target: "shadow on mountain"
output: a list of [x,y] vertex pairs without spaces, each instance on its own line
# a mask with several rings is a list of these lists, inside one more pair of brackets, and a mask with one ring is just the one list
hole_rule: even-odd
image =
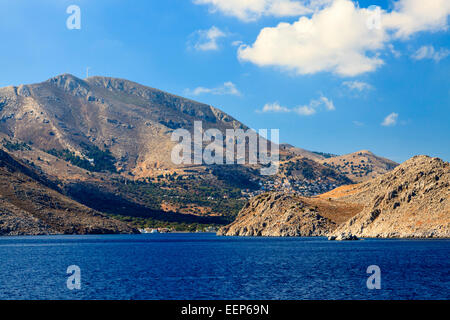
[[161,210],[157,210],[138,204],[108,190],[102,190],[99,186],[88,183],[80,182],[65,185],[65,190],[68,195],[77,201],[89,207],[104,213],[143,218],[150,218],[161,221],[169,222],[188,223],[211,224],[228,224],[230,221],[223,217],[211,216],[208,217],[189,214],[184,214],[173,212],[168,212]]

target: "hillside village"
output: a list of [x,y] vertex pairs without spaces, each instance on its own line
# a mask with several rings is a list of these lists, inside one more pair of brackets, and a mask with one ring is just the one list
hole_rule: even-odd
[[267,180],[259,183],[260,189],[253,191],[247,189],[241,190],[242,196],[248,199],[266,192],[282,192],[288,194],[294,194],[304,196],[314,196],[323,193],[327,192],[334,189],[338,186],[336,183],[331,183],[328,181],[323,181],[320,177],[316,180],[307,180],[309,179],[297,180],[277,177],[273,180]]

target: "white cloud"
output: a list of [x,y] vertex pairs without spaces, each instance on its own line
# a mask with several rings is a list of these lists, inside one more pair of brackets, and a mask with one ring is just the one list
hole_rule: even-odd
[[194,4],[203,5],[208,5],[211,12],[220,12],[228,16],[235,17],[243,21],[254,21],[263,16],[270,16],[281,17],[298,16],[311,13],[316,9],[332,1],[333,0],[252,0],[193,0]]
[[203,94],[224,95],[234,95],[238,96],[242,94],[239,91],[236,87],[234,83],[230,82],[226,82],[222,85],[214,88],[198,87],[192,90],[188,89],[185,90],[185,93],[189,95],[193,95],[197,96]]
[[315,114],[323,106],[325,110],[330,111],[335,110],[335,106],[331,100],[323,96],[322,96],[317,99],[311,100],[309,104],[305,105],[301,105],[293,108],[289,108],[281,105],[277,102],[271,103],[267,103],[261,110],[257,110],[258,113],[295,113],[299,115],[305,116],[309,116]]
[[269,112],[282,113],[286,113],[291,112],[291,109],[288,108],[280,105],[278,102],[273,102],[275,103],[266,103],[260,112],[265,113]]
[[450,50],[449,50],[445,48],[441,48],[440,50],[436,50],[433,46],[429,45],[427,46],[423,46],[418,49],[411,57],[415,60],[431,59],[435,61],[436,62],[438,62],[443,59],[450,55]]
[[365,82],[354,80],[356,81],[344,81],[342,84],[351,90],[356,90],[360,92],[364,91],[365,90],[369,90],[373,89],[372,85],[369,84]]
[[307,116],[308,116],[312,115],[316,113],[316,109],[310,105],[306,105],[304,106],[300,106],[293,109],[294,112],[300,115]]
[[375,55],[367,56],[366,52],[382,49],[387,36],[383,29],[368,29],[366,23],[372,11],[357,8],[353,2],[348,0],[337,0],[330,6],[314,14],[311,18],[303,17],[293,24],[281,23],[275,27],[262,29],[254,44],[250,46],[241,46],[237,54],[241,60],[252,62],[260,66],[276,66],[289,70],[293,70],[299,74],[310,74],[325,71],[336,73],[345,76],[352,76],[374,70],[384,62]]
[[387,46],[389,50],[395,58],[399,58],[401,55],[401,53],[395,49],[395,48],[392,44],[388,44]]
[[385,63],[380,57],[380,52],[388,48],[397,57],[398,53],[388,44],[395,39],[405,39],[414,33],[421,31],[438,31],[447,29],[447,18],[450,13],[450,0],[400,0],[396,2],[395,9],[389,13],[381,9],[361,8],[350,0],[335,0],[332,4],[320,10],[316,10],[311,17],[301,17],[294,23],[281,23],[274,27],[263,28],[252,45],[241,45],[238,51],[239,60],[251,62],[259,66],[273,66],[292,71],[298,74],[311,74],[319,72],[330,72],[343,76],[354,76],[367,72],[373,71]]
[[219,49],[218,41],[219,39],[228,36],[225,32],[214,26],[209,29],[205,30],[199,30],[191,34],[191,40],[189,46],[199,51],[213,51]]
[[320,100],[313,101],[315,105],[320,106],[322,103],[326,108],[327,110],[331,111],[335,110],[335,107],[332,101],[327,98],[323,96],[322,96],[318,99]]
[[397,124],[398,116],[400,116],[396,113],[394,112],[386,116],[386,117],[383,121],[381,125],[384,126],[395,126]]
[[360,127],[364,126],[364,123],[359,121],[355,121],[357,120],[353,121],[353,124],[358,127]]
[[448,27],[447,22],[448,16],[450,13],[450,1],[446,0],[400,0],[395,3],[395,8],[392,12],[383,14],[382,21],[383,27],[394,30],[394,36],[397,38],[407,38],[416,32],[427,31],[436,31],[447,30]]

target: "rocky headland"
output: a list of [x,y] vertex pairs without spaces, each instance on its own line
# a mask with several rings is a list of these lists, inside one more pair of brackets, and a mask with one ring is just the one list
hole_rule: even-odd
[[269,193],[253,198],[241,211],[234,222],[220,229],[217,234],[231,236],[328,236],[333,240],[353,240],[364,237],[379,238],[450,238],[450,167],[448,162],[426,156],[415,156],[391,171],[361,184],[344,186],[317,197],[307,198],[289,194]]

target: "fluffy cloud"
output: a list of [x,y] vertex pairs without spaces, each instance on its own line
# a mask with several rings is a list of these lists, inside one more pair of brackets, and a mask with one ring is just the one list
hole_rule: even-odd
[[382,49],[387,36],[384,30],[375,28],[369,29],[366,24],[372,13],[371,9],[358,9],[351,0],[337,0],[330,6],[314,14],[311,18],[303,17],[293,24],[281,23],[275,27],[262,29],[253,46],[241,46],[238,52],[239,58],[244,61],[249,61],[261,66],[276,66],[289,70],[293,70],[299,74],[310,74],[323,71],[327,71],[346,76],[353,76],[361,73],[375,70],[379,66],[384,63],[377,55],[367,56],[367,52]]
[[265,105],[264,106],[260,112],[265,113],[271,112],[280,113],[286,113],[291,112],[291,109],[288,108],[280,105],[278,102],[273,102],[275,103],[268,103]]
[[227,36],[227,34],[218,28],[213,25],[210,29],[204,30],[199,30],[195,32],[191,35],[191,40],[189,46],[199,51],[211,51],[219,49],[218,42],[219,39]]
[[236,87],[234,83],[230,82],[226,82],[222,85],[214,88],[198,87],[192,90],[188,89],[185,90],[185,93],[189,95],[193,95],[197,96],[203,94],[224,95],[234,95],[238,96],[242,94],[239,91]]
[[344,81],[342,84],[351,90],[355,90],[360,92],[373,89],[373,87],[369,84],[365,82],[359,81]]
[[330,111],[335,110],[335,107],[332,101],[326,97],[322,96],[318,99],[311,100],[309,104],[305,105],[301,105],[293,108],[289,108],[281,105],[277,102],[271,103],[266,104],[262,109],[256,112],[263,113],[295,113],[299,115],[305,116],[309,116],[314,114],[323,107],[325,110]]
[[311,13],[316,9],[332,1],[333,0],[250,0],[194,0],[193,3],[200,5],[208,5],[211,12],[221,12],[226,15],[235,17],[243,21],[254,21],[263,16],[272,16],[279,17],[298,16]]
[[443,59],[450,55],[450,50],[449,50],[445,48],[441,48],[440,50],[435,50],[433,46],[423,46],[417,50],[411,57],[415,60],[431,59],[435,61],[436,62],[438,62]]
[[316,12],[310,17],[301,17],[294,23],[281,23],[274,27],[265,28],[261,30],[255,42],[251,45],[241,45],[238,51],[239,60],[251,62],[259,66],[273,66],[292,71],[298,74],[311,74],[319,72],[330,72],[343,76],[354,76],[375,70],[384,63],[379,54],[381,50],[394,48],[388,45],[395,39],[405,39],[414,33],[421,31],[432,31],[445,30],[447,26],[447,18],[450,13],[450,0],[399,0],[391,12],[384,11],[377,7],[360,8],[352,0],[336,0],[330,5]]
[[390,29],[394,30],[394,36],[397,38],[407,38],[416,32],[425,31],[434,31],[447,30],[448,27],[447,22],[448,15],[450,14],[450,1],[446,0],[401,0],[396,2],[395,3],[395,8],[392,12],[383,14],[382,19],[382,24],[384,28]]
[[384,121],[380,124],[383,126],[395,126],[397,124],[398,116],[400,116],[396,113],[394,112],[390,114],[384,119]]

